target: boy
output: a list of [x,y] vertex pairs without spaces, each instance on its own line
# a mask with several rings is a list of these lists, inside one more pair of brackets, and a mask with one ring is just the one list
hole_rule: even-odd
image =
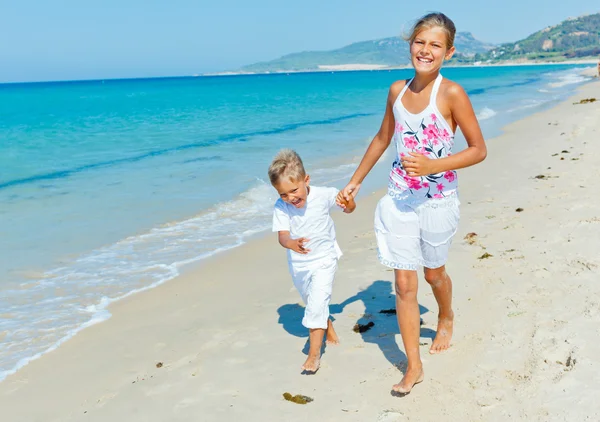
[[[308,357],[301,369],[308,373],[314,373],[319,369],[322,343],[325,333],[328,344],[338,344],[338,339],[329,316],[329,305],[337,263],[342,254],[336,240],[334,224],[329,214],[330,210],[336,203],[337,189],[333,188],[309,186],[310,178],[306,173],[301,159],[295,151],[284,149],[277,154],[270,166],[268,172],[271,183],[280,196],[275,205],[273,217],[273,231],[278,233],[279,243],[288,250],[288,262],[294,285],[298,290],[306,306],[302,324],[309,329],[309,350]],[[354,199],[344,204],[344,212],[349,213],[355,210]]]

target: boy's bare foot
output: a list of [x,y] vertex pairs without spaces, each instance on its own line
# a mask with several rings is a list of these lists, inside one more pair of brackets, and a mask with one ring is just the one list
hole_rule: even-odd
[[407,369],[402,380],[397,384],[392,387],[392,390],[398,393],[403,394],[408,394],[412,389],[415,385],[423,381],[424,377],[424,373],[422,367],[418,367],[414,369]]
[[316,373],[318,370],[320,366],[320,358],[316,356],[310,356],[310,354],[302,367],[302,370],[311,373]]
[[326,343],[329,345],[338,345],[339,343],[339,338],[333,327],[333,325],[330,320],[326,332]]
[[436,334],[429,351],[430,354],[436,354],[441,353],[446,350],[450,347],[451,338],[453,333],[453,317],[449,318],[438,318],[438,325]]

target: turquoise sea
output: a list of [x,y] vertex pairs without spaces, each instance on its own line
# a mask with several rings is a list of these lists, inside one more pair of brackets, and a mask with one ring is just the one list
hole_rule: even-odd
[[[184,265],[242,244],[251,236],[269,229],[275,193],[267,182],[266,170],[273,155],[282,147],[292,147],[301,154],[315,184],[341,187],[349,177],[381,121],[389,85],[396,79],[409,78],[411,70],[118,80],[0,85],[0,380],[43,353],[51,351],[85,327],[108,318],[107,304],[131,294],[155,286],[176,276]],[[586,82],[577,65],[449,68],[442,73],[462,85],[470,95],[487,139],[499,134],[503,125],[548,107],[565,98],[577,84]],[[366,191],[385,186],[388,157],[368,179]]]

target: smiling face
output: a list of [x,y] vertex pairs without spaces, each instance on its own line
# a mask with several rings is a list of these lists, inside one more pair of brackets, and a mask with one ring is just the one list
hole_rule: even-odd
[[412,64],[417,73],[433,73],[439,71],[444,61],[450,59],[455,51],[454,45],[448,49],[447,46],[448,41],[446,31],[441,27],[435,26],[430,28],[424,29],[417,34],[410,45],[411,58]]
[[283,201],[292,205],[297,208],[303,208],[306,204],[306,199],[308,194],[310,178],[307,174],[305,178],[298,181],[283,176],[277,183],[273,185]]

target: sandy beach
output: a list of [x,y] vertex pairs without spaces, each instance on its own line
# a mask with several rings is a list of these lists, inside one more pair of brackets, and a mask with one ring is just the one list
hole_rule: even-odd
[[[326,348],[320,371],[314,376],[300,375],[308,334],[300,323],[303,310],[288,274],[284,251],[270,234],[190,268],[184,275],[154,289],[130,297],[111,306],[112,319],[86,329],[52,353],[34,361],[0,384],[0,414],[3,422],[96,421],[504,421],[600,421],[600,345],[600,286],[597,282],[600,263],[600,200],[595,191],[600,167],[600,101],[576,104],[586,98],[600,98],[600,80],[574,90],[572,98],[552,108],[509,125],[501,136],[488,140],[488,158],[483,164],[460,172],[461,223],[447,268],[454,281],[455,336],[450,351],[433,357],[427,353],[437,322],[435,299],[421,276],[419,295],[423,321],[421,337],[426,380],[404,398],[392,396],[389,388],[401,379],[404,356],[395,316],[380,312],[394,307],[393,273],[378,263],[372,221],[375,205],[385,191],[361,192],[355,214],[334,213],[339,243],[345,254],[340,262],[331,308],[342,344]],[[315,401],[302,406],[283,399],[283,393],[310,395]],[[353,331],[354,324],[374,322],[372,329],[359,335]]]

